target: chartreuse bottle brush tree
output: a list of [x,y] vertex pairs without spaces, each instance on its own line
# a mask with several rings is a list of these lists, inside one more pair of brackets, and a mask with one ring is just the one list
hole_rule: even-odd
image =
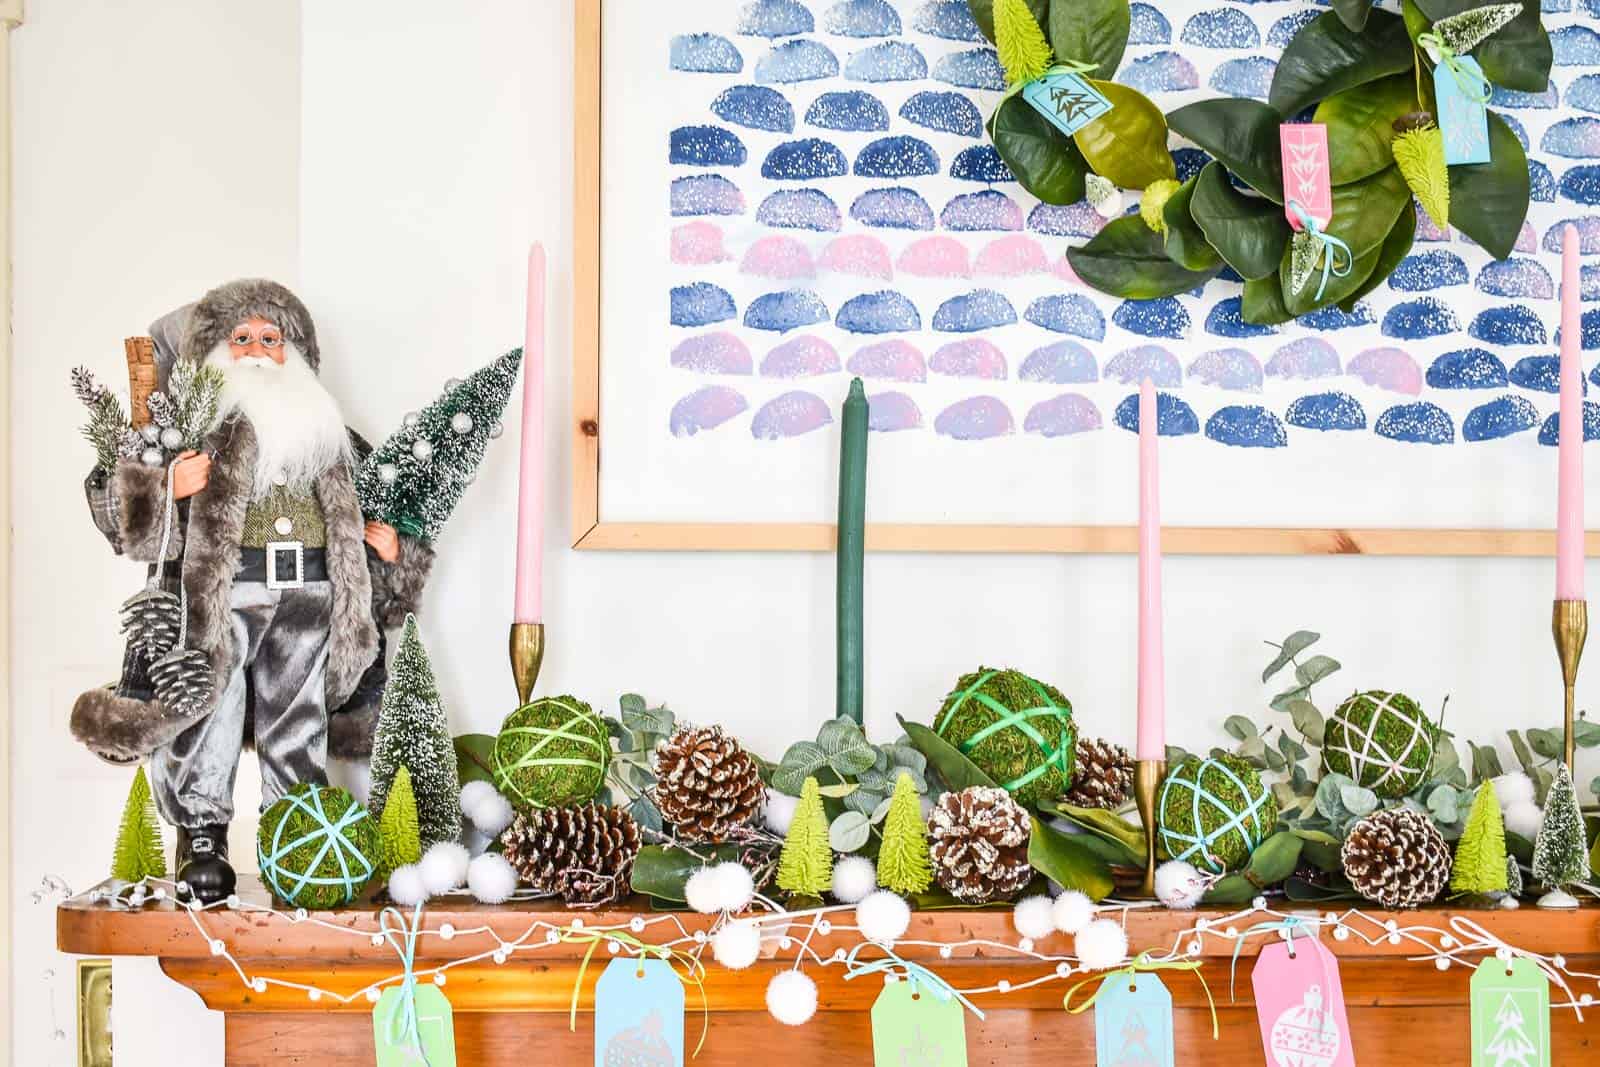
[[1450,889],[1453,894],[1484,895],[1507,891],[1507,866],[1503,819],[1492,781],[1486,779],[1478,789],[1457,846],[1451,873]]
[[397,770],[387,794],[379,821],[381,852],[378,876],[384,879],[397,868],[420,861],[421,849],[417,809],[410,770],[402,764]]
[[878,885],[904,895],[921,893],[927,890],[933,880],[925,823],[922,813],[920,798],[910,777],[902,773],[897,779],[885,819],[883,836],[877,863]]
[[111,876],[126,882],[137,882],[148,877],[166,877],[168,872],[165,857],[163,839],[147,777],[142,764],[136,771],[130,787],[114,848]]
[[832,852],[829,840],[829,826],[816,778],[808,777],[803,784],[800,800],[793,817],[780,854],[777,881],[779,887],[793,894],[807,896],[820,896],[830,888],[832,874]]

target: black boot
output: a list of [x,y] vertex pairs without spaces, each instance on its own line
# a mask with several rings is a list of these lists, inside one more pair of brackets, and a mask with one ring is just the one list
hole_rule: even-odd
[[179,827],[176,860],[176,878],[183,896],[182,887],[187,886],[188,895],[206,905],[226,898],[235,891],[236,875],[228,861],[227,825],[215,825],[190,829]]

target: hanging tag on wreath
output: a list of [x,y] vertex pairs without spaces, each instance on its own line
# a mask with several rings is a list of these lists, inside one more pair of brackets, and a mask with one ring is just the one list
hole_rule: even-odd
[[1469,56],[1454,54],[1447,49],[1429,48],[1440,55],[1433,73],[1438,124],[1442,133],[1446,165],[1486,163],[1492,161],[1488,132],[1487,104],[1492,90],[1477,61]]
[[1356,1067],[1337,960],[1329,949],[1314,937],[1296,937],[1292,942],[1272,943],[1262,949],[1251,977],[1263,1042],[1270,1063],[1279,1067]]
[[618,958],[611,961],[597,982],[595,994],[595,1067],[682,1067],[684,1060],[684,1031],[685,997],[682,981],[667,961],[651,958]]
[[1174,1067],[1172,997],[1156,974],[1136,973],[1130,975],[1117,974],[1106,978],[1095,1000],[1096,1067]]
[[1472,1067],[1549,1067],[1551,1062],[1549,985],[1546,976],[1532,960],[1519,956],[1508,962],[1492,957],[1478,965],[1470,982],[1470,1001],[1472,1036]]
[[964,1007],[954,996],[939,996],[915,980],[896,980],[886,984],[870,1010],[875,1067],[967,1067]]
[[384,990],[374,1010],[374,1033],[377,1067],[456,1067],[452,1008],[443,991],[431,982],[424,982],[397,986]]
[[1328,226],[1333,213],[1327,126],[1321,123],[1289,123],[1280,125],[1280,146],[1285,196],[1285,215],[1293,229],[1299,231],[1305,228],[1305,218],[1310,217],[1319,228]]
[[1068,136],[1112,110],[1112,103],[1080,73],[1069,68],[1058,67],[1024,85],[1020,91],[1023,98],[1064,134]]

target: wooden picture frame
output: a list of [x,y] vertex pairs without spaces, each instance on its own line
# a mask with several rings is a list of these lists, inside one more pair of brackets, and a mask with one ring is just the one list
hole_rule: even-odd
[[[607,521],[600,511],[603,419],[600,407],[602,96],[602,0],[575,0],[573,344],[572,379],[572,496],[571,543],[574,548],[604,550],[832,551],[837,529],[829,523],[651,523]],[[1196,527],[1168,526],[1163,529],[1163,550],[1172,554],[1219,555],[1550,556],[1555,552],[1554,529],[1464,529]],[[905,552],[1130,553],[1138,551],[1135,526],[876,524],[867,526],[866,546],[868,550]],[[1589,533],[1588,551],[1600,554],[1600,533]]]

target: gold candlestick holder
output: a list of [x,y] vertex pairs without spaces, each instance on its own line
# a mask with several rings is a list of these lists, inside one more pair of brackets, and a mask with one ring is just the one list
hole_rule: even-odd
[[1587,605],[1585,600],[1556,600],[1553,605],[1552,629],[1562,673],[1564,689],[1564,757],[1569,770],[1573,767],[1575,746],[1574,725],[1575,681],[1587,633]]
[[1134,783],[1135,802],[1143,824],[1147,854],[1145,872],[1140,892],[1143,897],[1155,898],[1155,877],[1157,849],[1157,804],[1159,787],[1166,775],[1167,765],[1166,760],[1150,760],[1140,759],[1135,762]]
[[543,622],[529,623],[514,623],[510,626],[509,645],[510,661],[520,706],[528,703],[541,668],[544,651],[544,626]]

